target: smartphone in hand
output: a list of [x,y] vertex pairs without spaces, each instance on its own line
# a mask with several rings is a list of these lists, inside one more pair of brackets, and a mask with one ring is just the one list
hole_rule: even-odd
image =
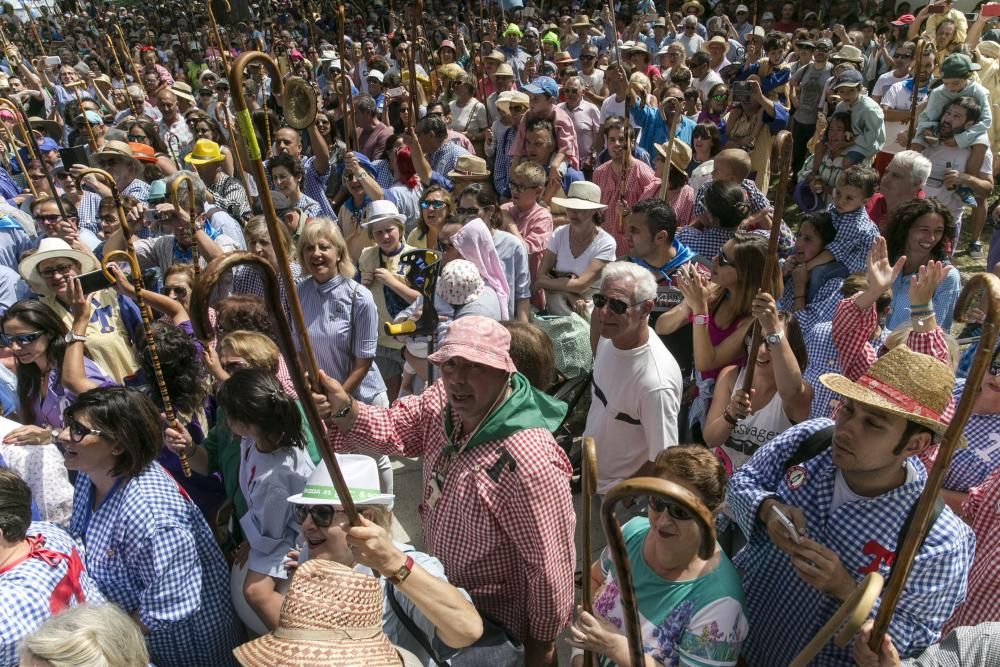
[[771,510],[777,517],[779,521],[789,534],[790,537],[796,544],[800,544],[801,538],[791,519],[781,511],[776,505],[772,505]]

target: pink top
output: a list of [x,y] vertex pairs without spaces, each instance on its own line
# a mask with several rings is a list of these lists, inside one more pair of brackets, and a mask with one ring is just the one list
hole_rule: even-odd
[[[676,218],[676,223],[678,228],[688,225],[691,221],[695,200],[695,194],[690,185],[686,184],[676,191],[667,193],[667,202],[673,208]],[[649,184],[640,196],[640,201],[653,197],[658,197],[661,179],[657,178]]]
[[996,573],[1000,567],[1000,484],[1000,469],[996,469],[981,485],[971,488],[962,508],[964,519],[970,523],[976,538],[975,555],[968,579],[968,586],[965,600],[945,625],[943,634],[959,626],[974,625],[1000,618],[1000,599],[996,587]]
[[[716,322],[714,313],[710,313],[707,327],[710,340],[713,347],[716,347],[729,337],[732,333],[738,329],[744,318],[739,318],[726,328],[719,328]],[[738,357],[738,358],[725,362],[718,367],[708,371],[701,372],[700,374],[703,379],[715,379],[723,368],[732,365],[743,367],[746,361],[745,352]]]
[[[592,181],[601,188],[601,202],[607,206],[603,213],[602,227],[616,240],[616,255],[620,257],[627,254],[628,249],[625,239],[624,231],[619,224],[620,189],[621,177],[614,169],[615,161],[609,160],[595,169]],[[625,181],[625,193],[624,198],[627,206],[631,206],[641,199],[650,184],[656,181],[656,177],[651,167],[642,161],[632,158]]]
[[[502,205],[501,209],[511,215],[515,222],[526,246],[528,255],[530,276],[533,284],[536,278],[539,265],[553,232],[553,224],[551,212],[546,208],[536,203],[533,208],[525,212],[521,212],[512,201]],[[544,308],[544,293],[541,289],[532,295],[532,303],[540,308]]]

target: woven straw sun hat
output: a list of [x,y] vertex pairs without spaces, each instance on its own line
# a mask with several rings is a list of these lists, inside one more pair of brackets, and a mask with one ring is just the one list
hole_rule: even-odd
[[382,630],[382,592],[378,578],[358,572],[334,561],[310,559],[298,567],[280,610],[278,627],[271,633],[237,647],[232,651],[240,664],[249,667],[291,667],[300,665],[314,667],[400,667],[404,662]]
[[[922,425],[941,436],[949,426],[943,419],[943,415],[949,406],[955,382],[954,374],[944,363],[930,356],[913,351],[904,344],[892,349],[874,363],[864,375],[855,382],[840,374],[830,373],[820,376],[820,381],[824,386],[846,398]],[[965,446],[965,438],[961,437],[960,446]]]

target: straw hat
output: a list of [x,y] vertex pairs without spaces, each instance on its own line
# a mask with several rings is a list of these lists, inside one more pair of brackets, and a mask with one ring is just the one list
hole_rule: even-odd
[[556,197],[552,197],[552,202],[557,205],[567,209],[584,210],[594,211],[606,209],[608,207],[601,202],[601,190],[596,184],[586,181],[576,181],[571,183],[566,198]]
[[28,122],[32,130],[38,130],[58,142],[62,141],[63,135],[63,131],[57,122],[39,117],[29,117]]
[[590,28],[591,26],[590,21],[584,13],[580,13],[572,24],[571,28]]
[[831,54],[829,59],[832,61],[845,61],[859,64],[864,62],[864,56],[861,50],[857,47],[852,45],[844,44],[838,50]]
[[[336,454],[336,459],[341,470],[345,481],[351,492],[352,499],[356,505],[387,505],[393,502],[395,495],[382,493],[380,489],[380,479],[376,461],[370,456],[354,454]],[[339,496],[334,486],[327,466],[321,465],[314,469],[307,484],[302,492],[289,497],[287,502],[303,505],[327,505],[342,506]]]
[[41,240],[38,250],[21,261],[18,267],[18,271],[23,279],[27,281],[35,292],[44,295],[51,295],[52,293],[38,272],[38,267],[41,262],[49,259],[64,258],[72,260],[80,265],[79,274],[86,273],[97,270],[99,266],[96,260],[92,255],[74,249],[65,241],[57,237],[46,237]]
[[506,58],[504,54],[500,51],[495,49],[483,57],[484,60],[493,60],[501,63],[505,62]]
[[175,81],[173,85],[170,88],[171,92],[176,96],[194,103],[195,99],[192,93],[192,88],[188,83],[181,81]]
[[500,63],[494,75],[498,77],[503,76],[513,78],[514,74],[513,70],[509,64],[504,63]]
[[555,54],[554,63],[557,65],[562,65],[574,63],[575,59],[566,51],[562,51]]
[[509,112],[509,105],[514,104],[528,106],[530,102],[528,95],[522,92],[513,90],[501,92],[496,99],[496,106],[504,112]]
[[490,177],[491,173],[488,168],[485,160],[475,155],[466,154],[458,157],[456,161],[455,168],[447,174],[449,179],[461,178],[467,180],[484,180]]
[[184,157],[184,161],[189,164],[198,165],[222,162],[225,158],[218,143],[208,139],[199,139],[195,143],[191,152]]
[[403,663],[401,657],[382,630],[382,590],[378,579],[330,560],[310,559],[298,567],[280,609],[278,627],[271,633],[237,647],[233,652],[240,664],[249,667],[266,667],[304,665],[319,667],[400,667]]
[[456,79],[465,75],[466,73],[462,67],[456,63],[448,63],[438,67],[438,71],[439,75],[449,79]]
[[942,362],[928,355],[916,353],[905,345],[899,345],[877,360],[856,383],[841,374],[830,373],[820,376],[820,383],[844,397],[922,425],[940,435],[944,433],[948,425],[942,418],[950,403],[955,380],[953,372]]
[[704,14],[704,7],[700,3],[695,0],[689,0],[681,6],[681,14],[688,15],[691,10],[694,10],[696,15],[700,16]]
[[[671,154],[671,165],[680,171],[686,171],[692,157],[692,149],[687,143],[679,139],[675,139],[672,153]],[[667,149],[669,141],[661,144],[653,144],[657,152],[665,161],[667,154]]]
[[139,175],[142,171],[142,166],[140,162],[135,159],[133,152],[128,143],[120,141],[112,140],[106,142],[104,146],[98,152],[91,154],[91,162],[96,166],[102,168],[112,162],[123,162],[128,164],[131,168],[134,175]]

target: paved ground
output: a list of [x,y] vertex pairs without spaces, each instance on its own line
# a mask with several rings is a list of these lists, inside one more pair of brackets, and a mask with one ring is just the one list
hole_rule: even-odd
[[[394,511],[395,519],[393,529],[393,537],[396,541],[412,544],[421,551],[424,547],[417,509],[417,499],[421,497],[422,478],[420,464],[416,459],[393,459],[396,502]],[[589,562],[594,561],[605,542],[597,518],[597,503],[594,507],[594,520],[591,525],[594,545],[594,552]],[[570,665],[570,648],[563,642],[559,640],[559,665]],[[578,493],[574,498],[574,507],[579,520],[581,510],[581,497]],[[578,558],[577,569],[581,570],[580,559],[580,533],[578,529],[577,534],[577,550]]]

